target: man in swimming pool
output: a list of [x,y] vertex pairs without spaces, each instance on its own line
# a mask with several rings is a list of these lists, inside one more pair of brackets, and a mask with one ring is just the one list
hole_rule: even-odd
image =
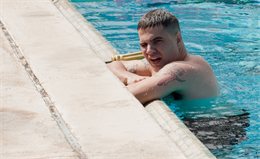
[[204,59],[198,56],[188,54],[184,45],[180,31],[178,20],[174,15],[164,10],[157,9],[149,12],[144,15],[139,22],[137,28],[140,40],[141,50],[145,58],[143,60],[123,61],[115,61],[108,65],[109,67],[114,73],[127,87],[138,100],[143,104],[155,99],[159,99],[173,93],[176,99],[198,99],[215,97],[220,94],[218,83],[211,67]]

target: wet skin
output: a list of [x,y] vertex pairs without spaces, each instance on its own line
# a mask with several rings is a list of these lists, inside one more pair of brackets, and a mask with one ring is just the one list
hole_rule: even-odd
[[125,83],[130,92],[143,104],[149,101],[167,96],[173,92],[180,95],[184,99],[194,99],[209,98],[217,96],[219,93],[218,83],[211,67],[205,60],[198,56],[188,54],[185,48],[180,32],[172,32],[160,26],[157,26],[153,28],[142,29],[138,31],[140,39],[141,50],[145,57],[143,60],[123,61],[116,61],[109,64],[109,67],[121,81]]
[[178,33],[173,33],[162,27],[164,26],[157,26],[159,27],[152,28],[140,29],[138,32],[140,40],[140,42],[141,50],[148,62],[151,66],[154,72],[157,72],[167,64],[178,60],[183,60],[186,54],[180,54],[179,50],[180,44],[178,47],[178,43],[182,40],[180,35],[178,31]]

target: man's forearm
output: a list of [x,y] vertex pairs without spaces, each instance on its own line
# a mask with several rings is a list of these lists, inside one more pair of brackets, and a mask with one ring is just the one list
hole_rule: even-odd
[[157,99],[159,98],[160,94],[159,95],[160,90],[156,90],[159,88],[156,86],[150,85],[151,81],[151,79],[145,79],[139,82],[128,85],[127,87],[130,92],[143,104],[144,104],[152,100]]
[[127,80],[130,73],[131,75],[131,73],[127,71],[124,65],[121,61],[115,61],[111,63],[108,66],[115,75],[126,85],[127,85]]

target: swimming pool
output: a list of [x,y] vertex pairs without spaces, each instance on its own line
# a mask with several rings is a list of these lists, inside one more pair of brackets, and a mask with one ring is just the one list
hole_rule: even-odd
[[101,0],[94,2],[90,0],[74,0],[72,2],[83,16],[95,26],[108,41],[122,54],[140,51],[138,35],[136,29],[137,24],[142,15],[147,12],[156,8],[163,8],[171,12],[179,19],[184,42],[189,53],[201,56],[210,63],[216,75],[220,85],[222,94],[218,97],[207,101],[185,101],[180,103],[168,98],[164,99],[165,103],[174,111],[195,134],[211,151],[217,158],[260,158],[260,105],[259,101],[260,97],[260,35],[260,1],[231,1],[225,0],[221,1],[217,0],[201,1],[181,1],[157,0],[150,1],[146,0],[107,0]]

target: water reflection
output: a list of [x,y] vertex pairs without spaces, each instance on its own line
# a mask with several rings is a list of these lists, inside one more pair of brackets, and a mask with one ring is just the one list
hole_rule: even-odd
[[195,136],[210,150],[229,147],[236,144],[240,144],[249,138],[246,135],[246,128],[249,127],[249,113],[245,112],[243,112],[243,114],[231,116],[227,116],[224,118],[206,118],[196,119],[184,118],[183,121],[184,123]]
[[249,114],[244,110],[240,109],[233,104],[226,100],[225,96],[221,95],[219,97],[206,99],[192,100],[178,100],[174,99],[172,95],[170,95],[162,99],[169,107],[184,123],[189,129],[208,149],[212,150],[216,149],[229,147],[236,144],[239,144],[243,141],[248,139],[245,128],[249,127]]

